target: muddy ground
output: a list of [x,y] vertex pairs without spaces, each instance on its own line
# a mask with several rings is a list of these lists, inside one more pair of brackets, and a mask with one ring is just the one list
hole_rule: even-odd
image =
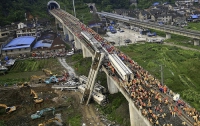
[[[3,120],[6,125],[9,126],[38,126],[38,124],[43,122],[56,116],[54,115],[53,115],[52,111],[48,112],[45,112],[44,116],[38,119],[32,120],[31,118],[31,114],[34,114],[36,111],[44,109],[44,108],[55,107],[55,114],[57,113],[61,113],[62,120],[63,122],[63,126],[68,126],[69,124],[69,117],[76,115],[80,115],[81,117],[81,124],[84,123],[87,125],[91,125],[96,126],[94,125],[104,126],[104,125],[97,110],[94,106],[95,105],[91,104],[89,106],[83,105],[85,104],[80,104],[80,100],[81,96],[80,92],[70,91],[65,91],[55,90],[51,88],[51,85],[42,84],[35,87],[24,87],[20,88],[18,87],[14,87],[10,88],[0,87],[0,104],[5,104],[10,107],[11,106],[17,106],[17,110],[9,114],[6,113],[4,108],[0,106],[0,120]],[[37,104],[34,103],[33,98],[35,96],[30,96],[30,90],[32,89],[37,93],[39,97],[44,99],[44,101],[41,105]],[[54,123],[50,123],[52,124],[47,124],[50,125],[55,126],[56,124]]]

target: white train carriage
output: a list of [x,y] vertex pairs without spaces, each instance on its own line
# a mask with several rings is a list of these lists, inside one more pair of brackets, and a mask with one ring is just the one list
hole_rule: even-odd
[[81,32],[82,36],[86,39],[84,40],[88,40],[87,41],[90,45],[92,49],[96,52],[101,52],[98,50],[103,48],[102,47],[100,43],[100,42],[97,41],[90,33],[86,31],[83,31]]
[[112,65],[115,69],[121,78],[121,79],[125,81],[129,81],[133,79],[134,77],[133,73],[132,72],[123,62],[118,56],[117,54],[110,54],[108,55],[109,61],[110,61]]

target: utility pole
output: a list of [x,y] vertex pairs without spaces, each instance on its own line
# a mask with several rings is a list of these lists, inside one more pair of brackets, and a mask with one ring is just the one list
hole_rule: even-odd
[[74,16],[76,17],[75,7],[74,2],[74,0],[73,0],[73,4],[74,12]]

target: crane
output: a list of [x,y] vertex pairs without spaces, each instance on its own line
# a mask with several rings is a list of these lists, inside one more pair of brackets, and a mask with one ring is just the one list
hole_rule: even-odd
[[8,106],[4,104],[0,104],[0,107],[4,107],[6,111],[6,113],[10,113],[16,110],[16,106],[8,107]]

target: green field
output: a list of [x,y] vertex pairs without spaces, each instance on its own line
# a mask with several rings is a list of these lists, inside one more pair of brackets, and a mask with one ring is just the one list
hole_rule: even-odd
[[[166,39],[165,42],[172,43],[174,44],[183,46],[192,48],[197,49],[199,49],[200,51],[200,46],[194,46],[193,42],[194,40],[195,39],[184,36],[173,34],[171,34],[171,38],[170,39]],[[166,37],[166,33],[164,32],[152,29],[149,30],[152,32],[156,32],[157,35],[162,37]],[[196,24],[192,24],[195,26],[199,27],[197,23],[194,23]]]
[[158,44],[151,44],[147,43],[145,44],[132,45],[120,48],[123,52],[129,56],[146,70],[148,71],[157,78],[159,79],[161,78],[160,65],[164,66],[163,67],[164,83],[165,84],[176,93],[180,93],[183,98],[187,101],[191,103],[191,105],[192,105],[200,110],[200,104],[199,106],[200,99],[199,94],[200,96],[199,90],[200,92],[200,85],[198,84],[200,81],[199,75],[200,73],[199,68],[200,70],[200,63],[199,65],[200,59],[200,53],[187,50],[185,50],[175,47],[171,47]]
[[187,24],[189,25],[186,27],[187,29],[196,30],[200,31],[200,22],[196,23],[191,22]]
[[59,62],[55,59],[51,58],[53,59],[35,59],[21,60],[17,60],[15,63],[10,69],[6,75],[1,75],[0,78],[0,84],[4,84],[6,83],[10,85],[19,82],[29,81],[31,76],[34,75],[43,75],[42,69],[45,68],[50,69],[53,73],[57,73],[60,74],[62,69]]

